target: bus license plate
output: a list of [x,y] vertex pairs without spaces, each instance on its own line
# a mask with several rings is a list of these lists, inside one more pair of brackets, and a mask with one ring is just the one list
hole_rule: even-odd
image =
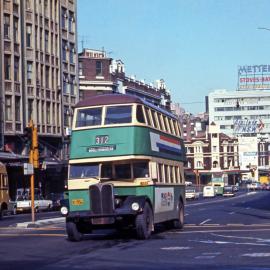
[[83,205],[84,201],[83,199],[73,199],[72,201],[72,205]]

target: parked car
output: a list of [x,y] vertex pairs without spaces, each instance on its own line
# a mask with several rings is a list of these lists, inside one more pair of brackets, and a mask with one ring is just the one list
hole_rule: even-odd
[[224,186],[223,192],[223,196],[226,197],[231,197],[235,196],[234,189],[234,187],[232,186]]
[[260,190],[261,188],[261,184],[258,182],[252,182],[249,184],[247,184],[247,189],[250,190]]
[[[29,189],[24,190],[20,189],[18,190],[17,191],[17,195],[16,200],[14,204],[14,208],[13,213],[16,214],[19,212],[24,212],[31,211],[31,196],[29,190]],[[53,204],[52,200],[45,200],[42,196],[38,190],[35,190],[34,199],[34,204],[35,210],[36,212],[44,210],[49,210],[51,209]]]
[[199,192],[196,191],[196,188],[191,187],[187,187],[185,191],[185,195],[186,199],[191,199],[196,200],[194,199],[199,199]]
[[203,196],[204,198],[209,197],[215,197],[216,195],[215,190],[213,186],[205,186],[203,189]]

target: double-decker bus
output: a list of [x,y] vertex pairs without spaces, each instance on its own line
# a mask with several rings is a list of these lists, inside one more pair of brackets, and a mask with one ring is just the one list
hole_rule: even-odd
[[84,233],[90,233],[93,229],[108,226],[113,226],[120,230],[124,227],[135,231],[138,239],[148,239],[154,229],[154,224],[166,221],[177,228],[182,228],[184,223],[185,184],[183,163],[185,159],[185,152],[179,124],[176,117],[167,111],[159,108],[135,96],[115,94],[95,96],[79,102],[75,108],[72,128],[68,180],[69,213],[66,218],[66,226],[68,239],[74,241],[80,241]]

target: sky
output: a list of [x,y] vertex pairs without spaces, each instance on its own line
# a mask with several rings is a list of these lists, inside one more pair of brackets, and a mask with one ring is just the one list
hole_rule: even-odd
[[[179,103],[186,111],[194,114],[205,111],[205,96],[216,89],[226,89],[232,91],[237,89],[238,66],[251,65],[270,64],[270,0],[100,0],[96,1],[90,0],[77,0],[78,6],[78,32],[79,52],[82,47],[82,41],[85,48],[98,49],[104,48],[113,59],[121,59],[125,65],[126,76],[136,75],[136,79],[140,80],[144,79],[148,84],[158,79],[164,79],[167,86],[171,93],[173,103]],[[261,27],[269,28],[269,31],[257,29]]]

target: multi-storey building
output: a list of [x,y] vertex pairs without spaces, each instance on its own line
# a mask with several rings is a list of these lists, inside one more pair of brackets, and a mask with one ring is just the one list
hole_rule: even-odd
[[84,49],[82,53],[79,54],[79,68],[80,90],[80,99],[86,98],[98,94],[102,94],[115,92],[119,93],[135,95],[140,97],[156,105],[170,110],[171,98],[170,93],[162,79],[157,81],[155,86],[152,84],[148,84],[143,81],[136,80],[135,76],[126,77],[125,70],[125,66],[121,60],[115,60],[107,56],[105,51],[100,50]]
[[270,132],[270,95],[269,90],[255,90],[235,91],[217,90],[209,94],[208,99],[209,122],[215,122],[220,127],[221,132],[233,137],[238,137],[239,145],[239,164],[241,169],[249,168],[250,167],[256,169],[256,174],[255,178],[258,179],[258,168],[262,170],[269,169],[270,162],[269,158]]
[[66,138],[68,129],[71,125],[72,109],[77,101],[77,73],[76,69],[77,63],[76,12],[76,0],[0,0],[0,83],[1,139],[1,148],[17,153],[27,153],[23,139],[24,129],[32,118],[38,129],[41,156],[52,156],[65,157]]

